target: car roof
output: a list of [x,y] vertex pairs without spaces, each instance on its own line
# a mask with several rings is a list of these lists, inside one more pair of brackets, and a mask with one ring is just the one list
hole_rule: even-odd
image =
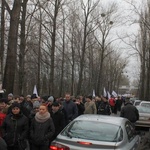
[[121,125],[126,121],[128,120],[125,118],[120,117],[116,116],[118,117],[114,116],[101,115],[91,114],[83,114],[85,115],[81,115],[74,120],[84,120],[89,121],[87,120],[91,121],[95,121],[108,123],[118,125],[120,126]]

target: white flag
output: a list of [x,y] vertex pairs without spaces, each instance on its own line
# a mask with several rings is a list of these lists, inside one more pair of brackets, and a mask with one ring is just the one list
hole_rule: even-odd
[[37,94],[36,95],[38,98],[38,94],[37,90],[36,85],[34,85],[33,94]]
[[107,92],[108,98],[109,100],[111,97],[111,96],[109,92]]
[[92,96],[95,97],[96,95],[95,94],[95,90],[93,90],[93,92]]
[[107,94],[104,86],[104,91],[103,96],[106,97],[107,97]]
[[112,95],[115,97],[117,97],[117,93],[114,91],[112,91]]

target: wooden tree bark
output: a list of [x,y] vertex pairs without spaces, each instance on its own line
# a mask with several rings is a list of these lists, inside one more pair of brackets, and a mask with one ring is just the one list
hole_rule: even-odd
[[39,32],[39,40],[38,44],[39,42],[38,47],[38,62],[37,60],[38,64],[38,68],[37,81],[37,90],[40,92],[37,94],[40,94],[41,80],[40,82],[41,78],[40,80],[41,76],[41,47],[42,33],[42,16],[41,7],[40,10],[40,19]]
[[63,85],[64,81],[63,83],[64,77],[64,66],[65,52],[65,31],[66,33],[65,24],[64,13],[62,9],[63,17],[63,40],[62,53],[62,59],[61,68],[61,72],[60,85],[60,90],[59,95],[61,98],[63,91]]
[[52,43],[51,50],[51,60],[50,75],[50,94],[53,95],[54,95],[54,77],[55,63],[55,46],[56,38],[56,34],[57,26],[56,28],[57,22],[56,23],[57,19],[58,13],[60,7],[61,1],[62,0],[55,0],[55,5],[54,14],[52,22],[53,22],[52,32],[51,43]]
[[6,89],[6,94],[9,93],[13,93],[14,87],[15,73],[16,65],[17,51],[17,47],[18,31],[19,21],[20,17],[21,5],[21,0],[15,0],[13,4],[13,7],[11,11],[7,3],[5,4],[10,14],[10,25],[8,39],[8,46],[7,51],[6,64],[4,73],[3,88]]
[[0,52],[0,85],[2,83],[3,73],[3,67],[4,69],[3,65],[3,61],[4,57],[3,59],[4,53],[4,40],[5,36],[4,38],[5,26],[5,19],[4,15],[5,11],[4,4],[4,0],[2,0],[1,3],[1,36],[0,40],[1,38]]
[[26,44],[25,29],[26,16],[26,12],[27,4],[28,0],[24,0],[22,4],[22,12],[21,25],[21,29],[20,42],[19,61],[19,94],[23,94],[24,79],[25,73],[25,67],[24,69],[25,61],[25,52]]

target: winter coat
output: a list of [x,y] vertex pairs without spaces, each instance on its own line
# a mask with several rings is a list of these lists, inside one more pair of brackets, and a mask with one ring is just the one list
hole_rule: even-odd
[[83,103],[81,101],[80,104],[77,104],[78,112],[78,116],[82,115],[84,112],[85,108]]
[[0,150],[7,150],[7,145],[5,141],[0,137]]
[[21,109],[23,113],[26,117],[29,117],[30,113],[33,108],[33,106],[32,102],[24,100],[24,101],[21,102]]
[[84,114],[97,114],[97,110],[95,102],[91,101],[92,102],[87,102],[84,104],[85,108]]
[[12,114],[7,115],[2,125],[2,135],[8,146],[12,146],[18,144],[18,140],[20,139],[24,140],[22,139],[27,139],[28,137],[29,126],[28,122],[28,118],[22,114],[17,114],[19,115],[15,116],[11,113]]
[[98,101],[97,104],[97,114],[108,115],[110,115],[111,114],[110,107],[108,102],[100,101]]
[[53,135],[53,139],[57,138],[56,137],[61,131],[65,126],[64,114],[59,111],[58,111],[54,113],[52,111],[51,113],[51,117],[52,117],[55,128],[55,134]]
[[65,112],[66,118],[65,116],[66,120],[66,124],[67,124],[71,121],[75,119],[78,115],[78,110],[76,104],[71,100],[67,101],[64,101],[63,103],[63,107],[66,113]]
[[121,109],[120,116],[121,117],[127,118],[130,122],[135,123],[139,118],[139,113],[136,107],[134,106],[130,103],[126,103],[124,107]]
[[[2,124],[6,116],[7,115],[1,112],[0,113],[0,127],[3,125]],[[0,138],[2,136],[1,129],[1,128],[0,128],[0,134]]]
[[115,105],[115,99],[114,98],[110,98],[109,101],[110,106],[114,107]]
[[47,146],[49,145],[49,141],[50,141],[55,132],[55,129],[52,118],[50,118],[46,121],[44,122],[40,122],[36,121],[35,117],[32,121],[30,129],[30,137],[31,143],[32,143],[37,146],[43,145],[47,145]]

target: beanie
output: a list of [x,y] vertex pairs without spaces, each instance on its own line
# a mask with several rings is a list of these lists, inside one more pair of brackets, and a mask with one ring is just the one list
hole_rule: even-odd
[[34,101],[33,105],[33,109],[41,107],[40,106],[40,105],[39,101]]
[[9,92],[8,97],[13,97],[13,95],[14,94],[10,93]]
[[49,102],[53,102],[54,101],[54,97],[52,96],[51,95],[48,99]]

